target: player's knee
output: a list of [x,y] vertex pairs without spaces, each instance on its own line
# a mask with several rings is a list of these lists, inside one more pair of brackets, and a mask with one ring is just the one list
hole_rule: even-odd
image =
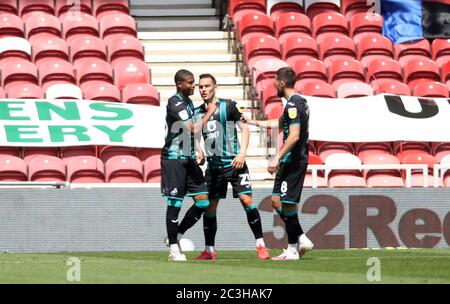
[[295,204],[282,204],[282,208],[284,213],[287,214],[293,214],[297,213],[297,205]]
[[275,209],[280,209],[282,208],[281,201],[280,197],[278,196],[272,196],[272,201],[271,199],[272,207]]
[[203,209],[207,209],[209,207],[210,203],[208,199],[198,200],[196,198],[195,203],[195,205],[200,208]]
[[241,203],[244,208],[248,208],[254,204],[253,198],[250,196],[241,196],[240,199]]
[[215,213],[217,209],[218,203],[218,201],[212,200],[210,200],[209,205],[207,211],[209,213]]

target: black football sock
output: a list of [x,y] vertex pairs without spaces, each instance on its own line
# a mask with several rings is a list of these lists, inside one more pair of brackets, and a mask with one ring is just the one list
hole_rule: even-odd
[[217,230],[217,222],[216,213],[214,212],[205,212],[203,215],[203,226],[205,241],[205,246],[215,246],[215,237]]
[[256,204],[252,204],[250,207],[246,208],[245,209],[247,215],[247,219],[250,227],[254,235],[255,239],[259,239],[263,237],[261,218],[258,209],[256,208]]

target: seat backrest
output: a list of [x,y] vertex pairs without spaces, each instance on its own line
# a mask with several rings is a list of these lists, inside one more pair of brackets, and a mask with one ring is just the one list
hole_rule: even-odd
[[52,85],[48,87],[45,93],[46,98],[49,99],[71,99],[82,100],[83,98],[82,92],[80,88],[77,86],[73,84],[65,83],[58,83]]
[[115,64],[114,69],[114,82],[117,87],[121,90],[127,85],[131,83],[151,83],[151,79],[150,72],[149,68],[146,63],[140,60],[136,59],[132,59],[130,60],[120,61]]

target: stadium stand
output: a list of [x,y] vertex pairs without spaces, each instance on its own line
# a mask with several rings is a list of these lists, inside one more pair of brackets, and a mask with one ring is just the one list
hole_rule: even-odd
[[[0,2],[0,67],[1,71],[0,98],[41,99],[87,99],[111,102],[121,102],[159,106],[159,92],[151,83],[150,68],[144,63],[144,50],[142,42],[137,39],[136,22],[130,15],[129,0],[104,1],[100,0],[79,0],[79,11],[75,11],[72,3],[56,0],[36,1],[18,0]],[[138,170],[142,176],[138,178],[121,174],[129,169],[136,169],[136,159],[112,162],[105,168],[103,163],[114,156],[136,156],[136,149],[127,147],[119,149],[108,147],[82,146],[78,147],[43,148],[35,147],[0,147],[1,166],[0,181],[67,181],[77,183],[103,183],[107,180],[112,182],[129,181],[143,182],[142,168]],[[154,182],[159,180],[159,164],[154,159],[159,155],[153,151],[153,159],[146,164],[147,181]],[[142,161],[148,159],[143,153]]]
[[[395,45],[380,33],[384,17],[368,12],[369,7],[366,0],[306,0],[302,1],[252,0],[231,0],[229,8],[229,24],[234,32],[236,58],[242,55],[243,61],[237,63],[245,84],[249,84],[253,110],[267,118],[276,118],[282,112],[282,103],[272,85],[276,69],[286,66],[292,66],[297,75],[296,90],[304,95],[332,98],[345,98],[385,93],[426,97],[448,97],[450,88],[450,39],[423,40]],[[156,106],[160,106],[160,93],[156,85],[152,85],[152,74],[147,64],[142,39],[138,38],[136,21],[130,14],[130,6],[127,0],[81,0],[77,14],[66,1],[4,1],[0,2],[0,67],[1,71],[0,98],[66,98],[98,100]],[[14,148],[0,147],[0,156],[19,157],[24,164],[10,160],[17,165],[17,180],[47,180],[53,175],[55,179],[77,182],[159,182],[159,151],[126,147],[86,147],[38,148]],[[311,142],[311,165],[333,165],[333,154],[346,158],[350,167],[359,164],[391,164],[418,163],[416,159],[405,157],[411,153],[426,152],[438,162],[449,160],[450,148],[449,143],[425,143],[413,145],[393,143],[323,143]],[[405,186],[405,170],[388,170],[343,171],[331,170],[328,180],[325,171],[319,173],[316,187],[360,187]],[[68,176],[55,173],[31,176],[27,172],[34,158],[53,160],[50,156],[61,159]],[[413,173],[413,185],[420,185],[420,181],[419,174]],[[441,182],[448,187],[450,176],[448,171]],[[308,175],[306,183],[312,186],[312,175]],[[59,161],[55,161],[55,167],[61,166]]]

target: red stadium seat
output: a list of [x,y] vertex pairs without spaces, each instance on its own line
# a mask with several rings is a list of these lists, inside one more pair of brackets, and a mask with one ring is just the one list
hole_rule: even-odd
[[64,162],[60,159],[56,157],[48,156],[38,156],[31,160],[28,167],[29,169],[29,181],[38,181],[42,182],[57,181],[62,182],[66,181],[66,170]]
[[373,90],[371,86],[365,83],[359,82],[346,82],[348,83],[343,83],[337,87],[337,97],[340,98],[351,98],[368,96],[372,96],[373,94]]
[[152,183],[159,183],[161,180],[161,162],[159,154],[154,156],[150,157],[145,161],[143,165],[144,167],[144,172],[145,182]]
[[407,60],[412,56],[420,56],[424,57],[431,58],[431,54],[430,49],[431,49],[430,44],[427,39],[424,39],[406,43],[399,43],[394,46],[396,59],[399,61],[402,66],[404,66]]
[[59,157],[58,149],[57,148],[49,147],[23,147],[22,150],[22,157],[26,164],[29,164],[34,158],[42,156],[48,157],[47,156]]
[[320,58],[325,64],[328,68],[332,63],[332,62],[338,59],[344,59],[351,60],[356,58],[355,46],[353,42],[350,38],[343,36],[336,37],[333,33],[328,35],[324,34],[325,36],[322,40],[319,46],[320,52]]
[[[401,164],[424,164],[428,165],[428,185],[433,185],[433,169],[434,165],[438,163],[436,159],[431,155],[427,153],[421,152],[413,153],[404,156],[401,160]],[[412,170],[411,183],[411,187],[422,187],[424,184],[423,173],[420,169],[418,170]],[[404,177],[406,175],[404,171],[403,173]]]
[[12,156],[16,157],[21,158],[21,151],[20,147],[8,146],[0,146],[0,156]]
[[442,81],[444,84],[445,82],[447,87],[450,91],[450,61],[448,62],[442,66]]
[[60,81],[56,81],[52,84],[48,86],[45,92],[45,98],[48,99],[69,99],[82,100],[83,98],[82,92],[80,88],[80,87],[77,86],[71,83],[66,80],[62,80]]
[[31,43],[38,38],[61,37],[61,23],[59,19],[52,15],[45,14],[41,15],[36,15],[30,16],[27,20],[25,25],[27,38]]
[[347,153],[335,153],[328,156],[325,160],[325,165],[331,168],[326,170],[326,174],[328,178],[328,186],[332,188],[341,188],[356,187],[354,188],[366,187],[366,183],[363,177],[361,170],[355,169],[344,170],[339,168],[350,168],[354,166],[356,167],[361,165],[361,161],[357,156]]
[[349,60],[345,59],[337,59],[330,65],[329,70],[329,79],[335,89],[337,89],[340,84],[347,82],[365,82],[365,76],[363,67],[360,62],[354,59]]
[[[443,171],[443,178],[440,182],[442,183],[442,186],[446,187],[450,187],[450,170],[446,169],[444,173]],[[440,163],[442,164],[449,165],[450,165],[450,157],[448,156],[447,156],[443,158]]]
[[273,20],[268,16],[264,14],[260,13],[250,13],[243,16],[242,17],[238,24],[238,38],[241,44],[245,46],[252,37],[259,36],[266,34],[271,36],[275,36],[274,25]]
[[142,183],[144,178],[143,173],[143,167],[141,161],[137,158],[132,156],[126,155],[121,155],[119,156],[115,156],[111,158],[105,162],[105,166],[106,178],[109,183]]
[[97,153],[97,149],[96,146],[90,145],[87,145],[83,146],[73,146],[61,147],[59,148],[60,152],[60,156],[63,161],[67,164],[72,158],[82,156],[89,156],[96,157]]
[[38,84],[37,70],[34,64],[28,61],[21,59],[16,59],[18,60],[11,61],[3,66],[2,73],[1,82],[5,90],[6,91],[10,91],[10,87],[15,85],[22,84]]
[[380,35],[381,36],[376,37],[372,37],[366,36],[359,40],[357,47],[357,57],[365,67],[369,66],[372,61],[375,60],[391,59],[394,58],[393,44],[389,39]]
[[425,82],[435,81],[440,82],[441,78],[439,71],[439,66],[433,61],[430,59],[425,58],[421,59],[417,59],[411,60],[404,66],[404,78],[406,83],[407,83],[412,91],[418,83]]
[[96,18],[88,14],[83,14],[73,17],[63,17],[62,19],[63,25],[63,29],[64,37],[70,46],[74,40],[81,37],[99,37],[99,27],[98,22]]
[[285,42],[282,46],[283,60],[285,60],[288,65],[292,65],[292,64],[300,59],[307,58],[314,58],[318,59],[318,54],[316,42],[312,37],[292,35],[287,38]]
[[365,13],[369,12],[374,8],[373,5],[375,5],[375,1],[373,1],[372,6],[370,1],[364,0],[342,0],[341,5],[341,10],[342,14],[346,16],[348,20],[351,20],[352,16],[359,13]]
[[432,154],[436,159],[437,161],[441,162],[442,159],[448,155],[450,155],[450,142],[433,142],[432,144],[431,142]]
[[92,1],[93,7],[93,12],[99,21],[100,20],[105,16],[115,13],[120,13],[129,15],[130,13],[129,4],[129,0],[94,0]]
[[[371,169],[367,170],[364,170],[364,175],[366,179],[367,183],[367,187],[371,188],[380,187],[404,187],[404,182],[401,176],[401,172],[399,170],[391,169]],[[399,160],[395,156],[385,153],[380,154],[367,154],[363,160],[362,159],[363,164],[372,164],[376,165],[391,164],[400,164]]]
[[8,14],[17,15],[18,11],[17,8],[17,0],[2,0],[0,3],[0,14]]
[[98,82],[114,84],[113,76],[113,72],[112,68],[110,64],[104,61],[98,60],[85,59],[77,61],[75,66],[77,77],[77,83],[83,89],[88,86],[94,82],[98,83]]
[[276,23],[276,36],[280,42],[280,44],[284,44],[285,38],[293,34],[308,36],[311,36],[311,22],[307,16],[299,13],[283,13],[277,18]]
[[38,38],[33,41],[32,49],[33,53],[33,60],[38,68],[44,63],[49,61],[53,61],[56,59],[61,59],[67,61],[69,60],[68,53],[68,47],[65,41],[59,38],[55,37],[44,37],[42,38]]
[[130,60],[121,61],[117,62],[114,67],[114,82],[117,87],[121,90],[129,84],[136,83],[151,83],[150,70],[146,63],[140,60],[134,59]]
[[249,13],[253,13],[257,12],[266,13],[266,0],[230,0],[229,8],[230,16],[232,20],[235,25],[240,20],[242,16]]
[[335,12],[340,13],[340,0],[306,0],[304,1],[305,5],[306,14],[312,21],[316,15],[321,13],[328,12]]
[[367,68],[367,81],[370,82],[377,79],[385,78],[390,79],[394,79],[399,81],[403,81],[402,69],[399,63],[392,59],[382,59],[380,60],[376,59],[371,61]]
[[324,12],[316,15],[312,20],[313,32],[313,36],[317,39],[321,34],[328,33],[340,33],[348,36],[349,32],[347,19],[339,13],[335,12]]
[[319,97],[328,98],[334,98],[336,97],[336,93],[333,87],[329,84],[325,82],[319,81],[315,82],[310,82],[305,84],[301,87],[300,88],[296,88],[296,91],[299,91],[302,95]]
[[120,102],[121,100],[120,90],[115,86],[111,84],[107,83],[103,83],[101,84],[97,82],[91,82],[91,84],[83,88],[84,98],[88,100],[94,100],[114,102]]
[[442,67],[445,63],[450,62],[450,38],[448,39],[441,39],[437,38],[433,40],[432,45],[432,56],[433,60],[435,60],[438,65]]
[[24,161],[18,157],[7,155],[0,155],[0,182],[23,182],[28,181],[27,167]]
[[316,144],[317,150],[317,154],[321,159],[326,161],[327,157],[332,154],[339,153],[345,153],[354,154],[354,149],[352,143],[346,142],[329,142],[317,141]]
[[350,36],[355,40],[359,39],[356,37],[363,33],[377,33],[382,34],[383,18],[380,14],[366,12],[361,13],[357,13],[351,17],[350,22]]
[[124,14],[119,14],[108,14],[103,17],[100,21],[100,32],[101,38],[103,38],[106,44],[110,44],[108,42],[117,37],[122,37],[126,35],[130,36],[137,37],[137,33],[135,20],[131,16]]
[[410,154],[419,153],[427,153],[427,154],[431,153],[431,148],[427,142],[413,142],[409,141],[405,142],[400,142],[396,141],[398,142],[393,142],[393,149],[394,155],[396,155],[400,160],[405,156]]
[[62,1],[55,0],[55,8],[56,16],[63,18],[61,19],[68,18],[75,18],[82,14],[87,14],[92,15],[92,0]]
[[39,82],[43,90],[46,91],[48,87],[54,84],[61,83],[67,83],[76,84],[75,76],[74,71],[74,67],[69,62],[60,60],[54,61],[49,61],[42,63],[39,69]]
[[7,37],[5,38],[0,38],[0,69],[2,69],[6,63],[19,59],[23,59],[29,61],[30,61],[31,57],[31,45],[26,39],[17,37]]
[[44,99],[44,93],[40,87],[35,84],[12,84],[7,92],[7,97],[11,99]]
[[273,85],[276,76],[276,72],[281,68],[289,66],[285,62],[279,59],[263,59],[257,61],[254,65],[252,71],[252,84],[256,91],[256,97],[258,97],[260,92],[264,90],[267,85]]
[[160,99],[158,91],[155,87],[149,84],[130,84],[125,86],[122,92],[122,102],[133,104],[149,105],[156,106],[160,106]]
[[382,79],[380,79],[372,81],[371,84],[372,88],[375,90],[375,94],[384,94],[382,93],[409,96],[411,95],[411,91],[407,85],[397,80],[386,78]]
[[106,163],[110,158],[117,156],[129,156],[136,157],[137,155],[137,149],[133,147],[121,146],[99,146],[98,149],[98,156],[102,161]]
[[293,13],[304,14],[303,4],[303,0],[268,0],[267,5],[267,14],[270,15],[273,20],[277,20],[280,15],[287,13]]
[[[308,160],[308,164],[311,165],[323,165],[323,162],[318,155],[309,152]],[[318,170],[317,175],[317,185],[315,185],[319,188],[323,188],[328,186],[327,185],[324,175],[323,170]],[[307,188],[309,188],[313,187],[313,183],[312,172],[308,171],[305,176],[305,178],[303,186]]]
[[105,171],[103,162],[99,159],[93,156],[77,156],[70,158],[67,163],[67,180],[72,183],[105,183]]
[[416,85],[413,90],[413,96],[424,97],[446,98],[450,97],[449,96],[449,91],[445,85],[439,82],[423,82]]
[[306,59],[301,59],[294,63],[292,67],[296,74],[296,82],[295,87],[300,88],[305,84],[309,82],[317,82],[318,80],[328,82],[328,78],[325,66],[322,61],[316,59],[310,58],[304,58]]
[[101,60],[106,61],[107,59],[106,55],[107,51],[106,46],[102,39],[95,37],[86,36],[84,37],[79,37],[71,41],[70,48],[71,60],[74,65],[76,65],[76,62],[81,59],[88,58],[94,60]]
[[18,16],[10,14],[0,14],[0,26],[1,30],[0,34],[0,38],[7,37],[24,37],[24,25],[22,21]]
[[245,47],[245,62],[249,67],[251,69],[257,61],[261,59],[272,58],[276,58],[281,59],[281,53],[279,43],[277,39],[271,36],[267,35],[263,35],[250,38]]
[[391,142],[357,142],[359,143],[355,143],[355,154],[364,162],[366,155],[392,154],[393,150]]
[[18,0],[19,15],[25,23],[29,17],[36,13],[42,14],[43,13],[54,15],[54,0],[41,0],[37,1],[33,0]]
[[283,115],[284,109],[282,102],[270,102],[272,103],[268,103],[265,107],[264,112],[269,120],[272,119],[277,119],[281,117]]
[[153,148],[138,148],[137,151],[138,158],[143,162],[149,158],[149,157],[158,156],[158,158],[161,158],[161,149]]
[[139,59],[145,62],[144,48],[141,41],[134,37],[127,36],[123,37],[118,37],[110,41],[108,45],[108,59],[114,67],[115,62],[120,60],[131,59]]
[[5,98],[5,94],[4,90],[0,87],[0,99],[1,99]]

